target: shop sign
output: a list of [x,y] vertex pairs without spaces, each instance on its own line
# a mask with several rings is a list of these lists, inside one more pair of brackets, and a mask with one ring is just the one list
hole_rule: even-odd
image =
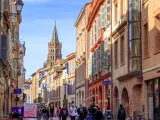
[[22,94],[22,90],[20,89],[14,89],[14,94]]
[[102,84],[104,86],[111,85],[113,83],[110,81],[103,81]]
[[[37,104],[24,104],[24,118],[30,118],[29,120],[33,118],[36,118],[37,116]],[[27,119],[27,120],[28,120],[29,119]]]

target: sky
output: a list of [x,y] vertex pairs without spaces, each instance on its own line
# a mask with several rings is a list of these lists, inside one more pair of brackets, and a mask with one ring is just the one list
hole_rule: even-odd
[[24,63],[26,70],[26,78],[30,78],[32,73],[36,72],[39,68],[43,67],[43,63],[45,62],[47,58],[48,48],[48,42],[51,41],[53,29],[56,21],[56,24],[59,37],[59,41],[62,42],[62,55],[64,59],[68,54],[69,54],[76,51],[76,30],[74,26],[74,24],[82,8],[89,0],[23,0],[24,4],[24,6],[22,12],[22,22],[20,25],[20,41],[25,41],[26,50],[26,54],[24,59]]

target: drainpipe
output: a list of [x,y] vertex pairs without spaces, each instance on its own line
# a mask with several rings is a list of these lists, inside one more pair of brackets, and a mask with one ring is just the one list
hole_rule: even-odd
[[112,60],[113,56],[113,50],[112,37],[112,0],[110,0],[111,8],[111,18],[110,16],[111,20],[111,35],[110,39],[111,43],[111,109],[113,112],[113,58]]

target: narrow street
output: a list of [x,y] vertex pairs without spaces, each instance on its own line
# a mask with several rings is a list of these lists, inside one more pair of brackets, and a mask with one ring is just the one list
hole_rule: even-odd
[[[37,119],[44,120],[40,116],[47,118],[54,116],[67,117],[71,115],[71,119],[77,119],[84,120],[84,118],[98,120],[127,120],[125,119],[139,120],[143,119],[148,120],[160,120],[160,0],[0,0],[0,11],[1,15],[0,20],[0,107],[0,120],[18,119],[31,120]],[[59,120],[59,117],[55,117],[51,120]],[[66,119],[70,120],[70,117]]]

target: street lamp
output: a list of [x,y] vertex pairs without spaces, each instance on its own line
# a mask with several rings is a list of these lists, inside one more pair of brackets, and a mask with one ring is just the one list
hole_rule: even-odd
[[16,0],[15,4],[17,8],[17,13],[20,14],[24,5],[23,1],[21,0]]

